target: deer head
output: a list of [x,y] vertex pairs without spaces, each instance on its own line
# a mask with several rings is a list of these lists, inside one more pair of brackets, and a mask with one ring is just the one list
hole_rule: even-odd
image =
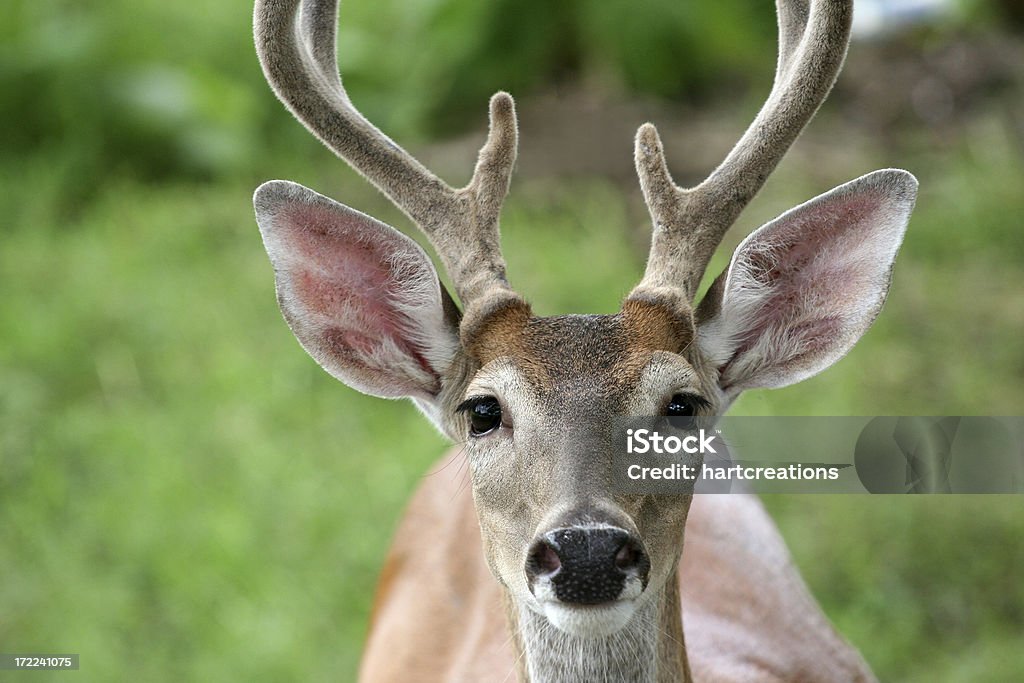
[[[917,194],[915,178],[903,170],[880,170],[853,180],[787,212],[746,237],[698,306],[692,302],[713,251],[827,95],[845,58],[852,4],[846,0],[778,1],[780,49],[774,86],[758,116],[720,166],[696,187],[684,189],[672,182],[656,129],[647,123],[636,133],[635,162],[655,231],[645,274],[616,314],[534,317],[528,303],[510,287],[499,245],[499,215],[516,158],[517,128],[513,99],[500,91],[490,101],[490,131],[468,185],[454,190],[366,120],[351,104],[338,75],[335,54],[336,0],[258,0],[255,9],[255,39],[264,72],[278,96],[309,130],[391,199],[429,237],[453,283],[462,311],[442,285],[432,262],[415,242],[387,225],[292,182],[269,181],[255,192],[256,217],[275,272],[280,308],[302,346],[327,372],[361,392],[387,398],[408,397],[450,438],[465,445],[488,565],[510,598],[510,616],[529,652],[537,639],[564,637],[596,641],[664,614],[682,544],[690,497],[617,495],[609,489],[613,416],[722,414],[745,388],[785,386],[820,372],[845,354],[872,323],[886,297],[892,266]],[[539,654],[531,654],[529,667],[540,667]]]

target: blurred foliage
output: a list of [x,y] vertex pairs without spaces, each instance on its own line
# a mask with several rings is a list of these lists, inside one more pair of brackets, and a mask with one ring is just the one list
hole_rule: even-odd
[[[288,116],[266,90],[251,44],[251,4],[242,0],[191,2],[187,10],[153,0],[94,2],[8,0],[0,11],[0,121],[0,146],[8,156],[45,156],[63,172],[68,203],[90,195],[96,178],[114,172],[153,179],[181,176],[208,178],[239,172],[274,151],[298,145],[311,150],[315,143],[294,126],[281,125]],[[773,49],[771,7],[756,8],[743,0],[696,3],[656,0],[640,4],[599,0],[463,2],[458,0],[382,0],[341,4],[340,57],[347,84],[366,113],[387,130],[405,136],[428,130],[460,131],[466,118],[477,124],[487,98],[499,87],[524,95],[563,79],[578,79],[588,74],[620,87],[674,97],[689,96],[707,88],[710,79],[738,73]]]
[[449,130],[459,120],[449,115],[465,108],[464,102],[476,107],[497,87],[528,94],[541,86],[581,80],[615,89],[676,99],[700,97],[713,86],[720,88],[760,62],[765,54],[772,54],[775,31],[772,7],[738,0],[727,0],[710,3],[685,3],[674,0],[651,0],[641,3],[618,0],[575,0],[553,3],[542,0],[503,0],[487,3],[442,2],[428,26],[429,35],[450,30],[469,39],[440,44],[460,46],[445,52],[443,59],[425,61],[425,82],[447,83],[424,102],[428,119]]
[[[410,405],[361,396],[328,378],[298,347],[274,305],[272,275],[251,216],[250,192],[265,177],[290,177],[314,187],[344,189],[346,203],[398,221],[378,194],[346,174],[267,92],[250,43],[251,5],[238,0],[170,5],[149,0],[7,2],[0,7],[0,405],[0,651],[81,652],[83,681],[350,680],[358,661],[377,573],[403,502],[446,445]],[[884,314],[854,351],[827,373],[784,391],[749,393],[735,407],[746,414],[1021,414],[1024,410],[1023,302],[1024,252],[1021,149],[995,116],[965,123],[951,139],[899,132],[876,163],[897,159],[920,176],[921,194]],[[479,121],[487,94],[502,87],[522,95],[577,79],[603,90],[711,98],[774,50],[770,7],[743,2],[583,1],[349,0],[342,9],[341,58],[353,97],[372,119],[405,140],[452,128],[469,111]],[[1024,681],[1019,645],[1024,626],[1024,519],[1019,497],[834,499],[808,496],[768,500],[813,590],[839,628],[861,648],[883,681]],[[542,313],[614,310],[643,267],[625,228],[637,211],[619,187],[593,177],[534,185],[519,177],[502,221],[511,276]],[[761,220],[825,189],[817,159],[803,166],[784,164],[748,214]],[[843,145],[846,127],[833,121],[835,141]],[[730,243],[757,222],[745,217]]]
[[0,120],[0,146],[9,158],[43,159],[60,174],[68,206],[93,194],[98,179],[114,174],[157,180],[172,177],[208,178],[240,172],[275,151],[297,143],[314,145],[292,127],[280,125],[288,116],[273,98],[268,98],[251,43],[251,6],[240,2],[203,2],[190,4],[188,12],[167,3],[114,0],[107,2],[74,2],[11,0],[0,9]]

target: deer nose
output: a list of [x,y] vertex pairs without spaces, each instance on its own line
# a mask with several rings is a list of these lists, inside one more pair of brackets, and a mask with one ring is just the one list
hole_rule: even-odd
[[548,580],[559,601],[572,604],[589,605],[613,601],[620,597],[628,578],[638,579],[642,588],[646,586],[650,565],[648,557],[639,538],[623,529],[611,527],[566,527],[553,530],[538,538],[531,546],[526,563],[526,574],[532,591],[540,581]]

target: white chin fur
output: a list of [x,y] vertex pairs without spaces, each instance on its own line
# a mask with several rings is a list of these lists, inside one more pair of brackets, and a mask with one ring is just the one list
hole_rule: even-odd
[[543,613],[551,624],[561,631],[574,636],[593,638],[607,636],[619,631],[630,621],[636,610],[636,600],[619,600],[614,603],[590,606],[568,605],[557,602],[542,602]]

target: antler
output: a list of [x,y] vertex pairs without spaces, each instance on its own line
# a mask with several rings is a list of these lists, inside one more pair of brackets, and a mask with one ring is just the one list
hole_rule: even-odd
[[762,185],[831,90],[845,57],[852,16],[852,0],[811,0],[809,9],[807,0],[777,0],[780,51],[773,87],[762,109],[727,157],[701,184],[687,190],[674,184],[666,164],[662,144],[654,126],[646,123],[636,133],[635,160],[641,186],[654,226],[654,233],[645,275],[629,297],[634,298],[670,290],[692,300],[706,267],[725,233]]
[[450,187],[368,121],[350,102],[338,72],[335,47],[338,0],[257,0],[254,12],[255,43],[264,74],[282,103],[319,139],[379,189],[424,231],[439,255],[467,311],[487,299],[489,310],[500,301],[521,301],[508,284],[499,243],[499,215],[516,158],[517,128],[513,99],[505,92],[496,93],[490,101],[490,129],[469,184],[459,190]]

